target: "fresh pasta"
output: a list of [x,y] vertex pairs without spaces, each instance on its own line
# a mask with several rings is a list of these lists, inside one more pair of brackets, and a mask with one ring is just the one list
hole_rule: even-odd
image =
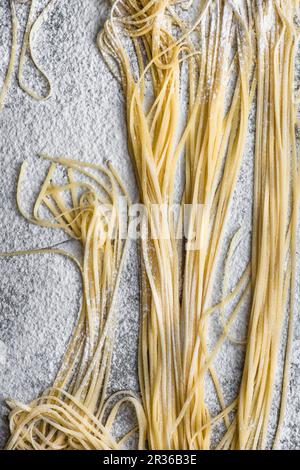
[[[135,168],[141,196],[149,217],[151,204],[172,204],[175,190],[175,176],[180,154],[185,152],[185,179],[183,203],[192,205],[188,233],[197,233],[198,243],[197,249],[183,249],[177,244],[175,223],[170,209],[164,222],[168,224],[171,238],[152,241],[150,236],[142,245],[143,292],[140,349],[140,384],[148,425],[148,446],[153,449],[210,449],[212,444],[211,432],[214,425],[222,419],[227,430],[216,448],[244,449],[266,448],[270,409],[273,393],[278,352],[287,304],[287,295],[290,290],[290,313],[292,317],[295,288],[295,245],[298,202],[296,140],[296,109],[293,98],[295,50],[299,35],[294,22],[299,10],[299,2],[273,1],[209,1],[197,2],[198,9],[194,21],[189,24],[179,2],[115,1],[111,15],[99,37],[99,47],[112,72],[120,77],[127,103],[128,146]],[[223,307],[229,298],[224,298],[219,306],[211,307],[213,286],[222,237],[246,142],[249,116],[254,97],[257,109],[252,256],[251,260],[234,291],[240,298],[224,326],[224,330],[213,348],[209,350],[209,313]],[[249,292],[249,273],[252,296],[243,375],[238,395],[231,404],[226,404],[213,362],[223,342],[228,339],[230,327]],[[212,418],[206,403],[206,373],[211,376],[221,407],[221,414]],[[183,130],[180,134],[182,71],[183,64],[188,68],[188,108]],[[282,423],[285,397],[284,391],[278,431]],[[193,15],[194,1],[184,6]],[[183,256],[182,292],[179,268]],[[287,350],[291,344],[291,317]],[[201,215],[197,209],[199,204],[204,207]],[[285,387],[288,378],[284,372]]]
[[[284,421],[295,308],[296,284],[296,250],[300,187],[298,117],[299,95],[295,73],[299,41],[300,0],[115,0],[110,15],[98,37],[98,46],[112,74],[118,79],[124,96],[128,146],[143,207],[139,245],[141,306],[138,368],[141,398],[131,391],[117,391],[109,398],[107,392],[117,322],[116,297],[129,237],[122,238],[118,195],[122,195],[130,206],[129,196],[112,165],[101,166],[42,155],[51,164],[30,217],[22,210],[21,185],[26,166],[22,166],[17,193],[18,208],[29,222],[62,230],[82,245],[83,261],[57,248],[44,249],[0,255],[4,256],[48,253],[69,256],[81,272],[83,289],[82,305],[77,324],[54,384],[41,396],[27,405],[11,400],[9,449],[124,449],[133,436],[139,449],[194,450],[242,450],[278,448]],[[233,288],[228,292],[231,259],[244,234],[242,227],[232,237],[224,260],[220,299],[214,304],[214,286],[220,275],[218,268],[232,201],[245,151],[251,115],[255,115],[255,131],[252,232],[250,257]],[[216,359],[226,340],[244,350],[244,360],[236,395],[228,400],[216,366]],[[37,100],[41,98],[24,84],[22,77],[25,54],[42,19],[31,21],[35,4],[32,0],[19,66],[19,83],[24,90]],[[114,424],[123,405],[131,406],[138,424],[118,439],[114,433]],[[12,0],[13,29],[11,57],[0,98],[3,102],[10,81],[15,52],[15,6]],[[230,329],[246,305],[248,314],[246,337],[236,337]],[[211,319],[217,313],[221,328],[214,343],[210,337]],[[208,380],[213,386],[219,412],[211,411],[208,398]],[[66,168],[67,182],[54,184],[57,165]],[[281,345],[285,350],[283,370],[277,376]],[[273,432],[270,420],[272,406],[277,407],[278,415]],[[281,403],[274,403],[274,390],[280,380]],[[46,76],[32,57],[35,66]],[[218,424],[219,434],[213,433]]]
[[[83,250],[83,260],[80,261],[72,255],[57,248],[11,253],[6,256],[50,253],[69,256],[80,270],[83,286],[83,298],[78,320],[56,379],[51,387],[39,398],[27,405],[9,400],[9,404],[12,409],[10,416],[10,424],[11,436],[7,444],[6,449],[51,449],[55,450],[86,449],[119,449],[136,432],[135,428],[118,440],[113,436],[113,425],[117,414],[124,404],[128,404],[137,411],[139,430],[139,448],[144,447],[145,422],[141,404],[133,392],[119,392],[107,400],[107,388],[117,322],[115,303],[121,273],[127,246],[127,237],[122,238],[120,228],[120,213],[118,207],[118,197],[123,195],[129,203],[129,197],[111,164],[108,168],[62,158],[55,159],[42,156],[51,162],[47,176],[34,205],[32,217],[27,216],[21,205],[21,185],[26,169],[26,163],[22,166],[18,187],[17,200],[20,211],[30,222],[45,227],[52,227],[62,229],[72,238],[81,242]],[[53,180],[57,164],[67,169],[68,180],[66,184],[54,185]],[[43,218],[40,212],[44,209],[50,218]],[[80,181],[78,177],[84,176],[87,181]]]
[[[28,16],[23,39],[19,62],[17,75],[20,88],[35,100],[40,101],[48,99],[51,96],[52,90],[51,82],[46,73],[40,67],[33,53],[33,46],[34,36],[42,24],[47,14],[57,0],[50,0],[44,9],[40,13],[34,20],[34,15],[38,1],[36,0],[9,0],[11,16],[11,42],[9,58],[7,68],[2,86],[0,88],[0,112],[2,109],[8,92],[10,87],[13,72],[15,64],[17,43],[18,25],[16,6],[19,3],[26,3],[30,4],[29,9]],[[34,66],[45,81],[48,89],[45,95],[40,95],[29,86],[24,80],[23,74],[26,56],[28,54]]]

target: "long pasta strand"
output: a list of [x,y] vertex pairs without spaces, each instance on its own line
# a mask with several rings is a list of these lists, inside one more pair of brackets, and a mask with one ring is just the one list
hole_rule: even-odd
[[[17,42],[18,24],[16,8],[16,4],[21,3],[30,3],[29,11],[23,39],[18,68],[18,80],[20,88],[31,97],[37,101],[42,101],[50,98],[52,91],[52,84],[46,73],[42,70],[34,56],[33,49],[33,37],[44,21],[45,17],[57,0],[50,0],[48,4],[44,7],[35,20],[33,18],[36,6],[37,0],[9,0],[11,16],[11,42],[10,53],[6,72],[4,80],[0,89],[0,113],[3,108],[10,86],[12,78],[15,63]],[[45,95],[41,95],[36,92],[24,82],[23,73],[24,66],[27,52],[35,68],[44,79],[47,84],[47,91]]]

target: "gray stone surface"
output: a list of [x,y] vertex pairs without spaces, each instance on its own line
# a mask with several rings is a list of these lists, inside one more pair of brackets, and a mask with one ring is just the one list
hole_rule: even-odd
[[[0,117],[0,252],[47,246],[65,240],[66,236],[59,231],[29,225],[16,211],[16,182],[21,163],[29,159],[29,178],[23,188],[24,205],[28,208],[45,173],[45,164],[35,158],[36,154],[43,151],[56,156],[63,154],[79,159],[98,163],[110,159],[118,170],[133,198],[138,196],[126,145],[126,133],[122,94],[118,85],[108,71],[95,45],[96,35],[107,14],[108,7],[104,0],[57,0],[35,40],[35,55],[53,82],[53,95],[49,101],[37,103],[18,88],[16,75]],[[4,445],[8,434],[7,409],[4,401],[8,396],[26,402],[35,397],[51,384],[71,333],[80,300],[80,281],[78,273],[70,261],[58,256],[44,255],[0,260],[0,346],[6,354],[6,361],[0,361],[0,445]],[[122,277],[118,306],[120,322],[110,386],[111,390],[137,389],[136,360],[139,307],[138,266],[136,247],[132,245]],[[241,225],[245,230],[245,237],[232,263],[232,284],[239,277],[248,260],[251,222],[253,134],[253,124],[250,119],[249,139],[232,205],[231,214],[224,238],[223,249],[224,258],[230,238]],[[288,405],[281,445],[285,449],[300,448],[300,343],[299,318],[300,288],[298,280],[295,329],[288,396]],[[233,397],[238,383],[244,349],[227,341],[221,349],[216,365],[227,401]],[[0,0],[0,80],[3,80],[3,64],[7,64],[10,35],[9,0]],[[41,91],[44,84],[29,63],[26,67],[25,78]],[[17,10],[21,32],[24,27],[28,6],[19,4]],[[240,335],[245,326],[245,314],[241,314],[232,332]],[[216,314],[212,322],[211,337],[212,341],[220,331],[220,323]],[[221,261],[215,288],[215,301],[220,298]],[[212,411],[216,410],[216,401],[212,391],[208,398]],[[46,0],[38,1],[38,9],[47,4]],[[276,406],[272,413],[272,423],[276,417]],[[18,54],[22,37],[18,35]],[[281,373],[278,366],[278,380]],[[208,390],[212,389],[208,380]]]

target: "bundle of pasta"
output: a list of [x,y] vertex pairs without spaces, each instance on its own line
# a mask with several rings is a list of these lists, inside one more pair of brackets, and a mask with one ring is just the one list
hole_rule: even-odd
[[[212,360],[226,336],[226,332],[220,338],[210,356],[207,350],[207,336],[208,313],[215,263],[228,209],[241,161],[246,137],[251,94],[250,86],[253,69],[251,40],[247,15],[242,15],[228,2],[213,1],[199,2],[200,10],[191,26],[176,13],[176,2],[117,1],[112,8],[111,16],[99,38],[99,45],[104,57],[114,74],[119,73],[114,64],[118,65],[127,105],[128,145],[135,166],[142,201],[146,207],[147,216],[153,223],[151,209],[154,204],[168,207],[159,221],[159,236],[153,240],[150,233],[142,242],[142,266],[143,270],[141,335],[140,342],[140,383],[148,424],[148,443],[151,449],[167,449],[208,448],[210,443],[210,425],[212,420],[205,404],[205,373],[209,370],[213,377],[223,410],[213,421],[225,418],[237,403],[226,408],[218,381],[212,367]],[[180,262],[183,246],[177,240],[177,228],[172,209],[176,187],[175,177],[179,159],[185,149],[186,178],[183,202],[192,206],[187,232],[197,234],[199,245],[190,250],[185,246],[182,299],[181,295]],[[185,88],[181,66],[187,64],[189,73],[187,81],[189,104],[185,120],[181,91]],[[229,91],[229,79],[235,66],[236,79],[231,98]],[[230,56],[236,42],[239,48],[236,56]],[[204,206],[204,211],[198,211],[199,204]],[[186,7],[192,12],[191,1]],[[248,269],[243,278],[250,274]]]
[[[111,360],[117,323],[115,303],[127,242],[121,233],[121,217],[118,200],[119,195],[129,198],[119,178],[111,166],[109,168],[90,165],[64,158],[54,159],[44,156],[52,162],[45,180],[35,204],[32,218],[28,218],[21,208],[21,181],[24,175],[25,163],[22,167],[18,188],[18,203],[20,210],[29,221],[42,226],[62,229],[73,238],[81,242],[83,250],[83,262],[79,261],[73,256],[58,249],[36,250],[35,253],[54,253],[66,255],[74,261],[81,272],[83,284],[83,298],[79,318],[57,377],[50,389],[45,391],[41,397],[26,405],[10,401],[11,408],[10,423],[11,436],[7,445],[7,449],[117,449],[123,446],[136,430],[134,429],[120,441],[113,437],[113,424],[120,407],[126,402],[135,407],[138,415],[140,436],[139,443],[140,448],[144,446],[144,419],[141,405],[133,393],[120,392],[107,401],[107,385],[110,373]],[[57,164],[67,168],[68,183],[56,185],[52,182]],[[41,209],[46,209],[51,218],[41,218]],[[31,252],[9,253],[9,255],[24,254]],[[79,180],[83,175],[87,181]]]
[[283,329],[288,311],[288,330],[282,388],[280,413],[274,443],[275,448],[279,441],[284,415],[289,364],[289,352],[291,347],[295,292],[296,239],[299,196],[298,163],[296,145],[297,110],[298,104],[294,96],[296,48],[299,35],[295,22],[299,14],[300,1],[275,0],[267,2],[256,1],[253,10],[254,22],[257,41],[257,94],[255,162],[253,216],[252,259],[252,282],[253,298],[249,321],[245,363],[239,395],[239,404],[237,420],[237,430],[233,436],[231,431],[224,437],[224,446],[241,449],[263,449],[271,445],[273,441],[269,426],[271,405],[273,401]]
[[[148,421],[148,443],[151,449],[179,447],[180,436],[177,430],[172,431],[181,406],[178,390],[180,383],[180,353],[179,256],[174,217],[171,208],[173,198],[176,163],[180,154],[177,141],[180,130],[180,69],[181,53],[185,46],[176,43],[169,30],[165,29],[165,23],[170,18],[164,13],[169,2],[116,2],[112,9],[111,20],[106,23],[103,33],[99,37],[99,45],[107,61],[115,72],[111,57],[118,62],[127,102],[128,144],[135,168],[142,201],[144,205],[149,226],[159,227],[156,239],[152,238],[150,232],[143,237],[141,243],[143,273],[142,280],[142,319],[140,341],[139,375],[143,401]],[[135,53],[132,58],[123,46],[118,32],[120,26]],[[159,213],[157,222],[153,220],[152,206],[166,207],[165,213]]]
[[[193,207],[189,223],[189,232],[197,234],[198,244],[195,248],[186,251],[185,258],[182,305],[182,375],[184,404],[177,423],[181,420],[185,435],[184,448],[210,449],[212,426],[224,418],[225,426],[230,426],[229,414],[236,405],[235,401],[226,407],[222,391],[213,363],[223,343],[227,338],[229,329],[240,310],[248,290],[245,286],[249,273],[249,267],[245,270],[231,296],[240,298],[224,326],[224,331],[213,346],[208,335],[210,316],[221,306],[211,307],[216,268],[220,253],[230,205],[242,159],[246,141],[250,108],[255,89],[252,40],[250,31],[251,19],[245,10],[236,10],[230,2],[217,2],[199,25],[199,33],[196,37],[200,49],[197,62],[190,65],[189,84],[189,113],[194,123],[190,130],[186,146],[186,180],[184,200]],[[211,377],[221,406],[221,414],[212,419],[205,403],[206,395],[206,383],[205,376],[208,371]],[[223,307],[229,299],[224,298],[222,303]],[[203,206],[201,213],[197,209],[199,205]]]

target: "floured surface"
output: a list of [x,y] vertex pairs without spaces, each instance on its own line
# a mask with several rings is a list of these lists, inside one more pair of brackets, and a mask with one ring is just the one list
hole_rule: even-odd
[[[25,159],[29,159],[28,182],[23,185],[24,207],[28,209],[45,174],[46,164],[36,159],[34,155],[43,151],[55,156],[63,154],[73,158],[96,163],[112,160],[134,200],[138,196],[126,144],[126,132],[122,93],[117,83],[108,71],[95,45],[96,35],[109,9],[104,0],[89,0],[88,4],[79,0],[57,0],[51,13],[43,24],[35,42],[35,55],[53,82],[53,96],[46,102],[37,103],[21,91],[14,76],[13,84],[0,117],[0,209],[1,213],[0,238],[0,252],[49,246],[66,239],[66,235],[59,231],[29,225],[16,211],[16,184],[20,165]],[[0,439],[3,447],[8,434],[7,408],[4,401],[8,396],[26,402],[35,397],[51,384],[68,342],[80,303],[80,277],[73,263],[59,256],[45,255],[0,260],[0,343],[6,351],[6,361],[0,361]],[[120,320],[110,387],[111,391],[138,388],[136,359],[139,309],[138,261],[136,247],[132,244],[122,278],[117,308]],[[244,229],[243,239],[231,264],[232,288],[247,263],[251,225],[253,132],[254,120],[250,119],[250,134],[225,236],[223,254],[224,259],[230,239],[240,226]],[[297,326],[299,322],[300,286],[298,280],[295,328],[287,412],[282,440],[282,449],[300,449],[300,331]],[[219,354],[216,363],[227,403],[234,397],[243,359],[243,348],[226,341]],[[2,0],[0,10],[0,47],[1,81],[3,77],[3,63],[7,64],[10,36],[10,18],[7,0]],[[246,316],[242,314],[232,333],[241,337],[245,330]],[[17,5],[20,28],[24,27],[27,10],[26,5]],[[217,313],[212,321],[211,334],[212,339],[222,330]],[[42,80],[27,66],[25,76],[29,82],[38,85]],[[217,409],[212,390],[208,382],[209,395],[208,400],[212,410]],[[221,283],[216,282],[215,301],[219,300]],[[220,258],[219,282],[221,279],[222,267]],[[276,418],[276,408],[272,414],[272,423]],[[22,37],[18,36],[18,54]],[[38,3],[41,7],[48,2],[43,0]],[[77,248],[70,244],[71,251]]]

